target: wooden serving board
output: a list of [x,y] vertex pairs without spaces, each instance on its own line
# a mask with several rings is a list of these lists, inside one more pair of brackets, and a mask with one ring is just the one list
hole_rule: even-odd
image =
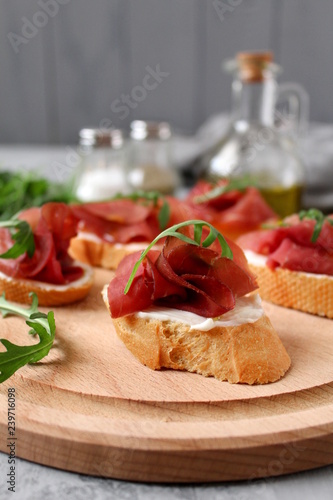
[[[333,321],[266,304],[265,308],[291,357],[293,366],[281,381],[263,386],[234,385],[194,374],[167,370],[155,372],[140,364],[117,338],[100,294],[103,285],[111,280],[111,272],[97,270],[94,288],[86,300],[73,306],[54,309],[57,327],[56,342],[48,357],[37,364],[25,367],[0,386],[0,449],[7,453],[7,389],[14,386],[16,393],[16,456],[50,466],[88,474],[139,481],[180,482],[196,482],[247,479],[283,474],[333,463]],[[27,328],[23,320],[15,317],[0,319],[0,335],[18,343],[28,341]]]

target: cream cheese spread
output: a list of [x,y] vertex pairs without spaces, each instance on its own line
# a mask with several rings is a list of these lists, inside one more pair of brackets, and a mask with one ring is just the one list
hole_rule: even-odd
[[[146,249],[149,244],[149,242],[145,242],[121,243],[114,243],[110,240],[111,241],[107,241],[107,243],[111,243],[114,247],[114,248],[121,249],[125,247],[128,251],[133,251],[142,250]],[[106,241],[100,238],[96,235],[92,233],[81,231],[77,233],[77,237],[81,239],[98,243],[102,243]],[[161,246],[163,245],[156,245],[155,244],[154,249],[163,247]]]
[[186,324],[190,326],[190,330],[208,331],[216,327],[223,327],[238,326],[244,324],[255,322],[264,315],[260,297],[257,293],[252,295],[246,296],[237,299],[236,304],[234,309],[216,318],[208,318],[186,311],[170,308],[165,308],[152,306],[144,311],[136,313],[137,317],[144,319],[149,319],[163,321],[171,321]]
[[[30,279],[22,279],[22,282],[32,282],[35,287],[41,288],[46,291],[53,290],[61,291],[65,291],[69,289],[79,288],[90,280],[92,276],[93,272],[92,268],[82,263],[78,262],[74,262],[73,265],[81,267],[84,271],[83,276],[77,280],[69,283],[65,285],[53,284],[39,281]],[[16,279],[8,276],[0,271],[0,278],[9,281]]]
[[[249,250],[244,250],[245,255],[249,264],[251,264],[255,266],[265,266],[267,261],[267,257]],[[291,271],[290,269],[290,272],[296,272],[305,276],[306,276],[318,279],[333,279],[333,276],[331,276],[324,274],[309,273],[300,271]],[[275,272],[278,271],[278,267]]]

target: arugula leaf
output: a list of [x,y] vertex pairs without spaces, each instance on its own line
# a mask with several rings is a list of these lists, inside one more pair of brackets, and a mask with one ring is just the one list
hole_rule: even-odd
[[300,220],[304,220],[305,218],[315,220],[316,222],[313,233],[311,238],[311,242],[315,243],[317,240],[319,236],[322,229],[323,225],[326,221],[331,225],[333,226],[333,219],[329,217],[324,215],[320,210],[313,208],[312,208],[307,211],[303,210],[299,212],[299,216]]
[[138,190],[128,194],[123,194],[119,193],[112,198],[112,200],[121,199],[129,199],[133,201],[144,200],[152,202],[154,207],[156,207],[160,198],[163,202],[159,211],[158,218],[160,229],[163,230],[165,229],[169,221],[170,217],[170,207],[168,202],[163,195],[157,191],[146,191]]
[[4,253],[0,255],[0,258],[9,259],[15,259],[26,252],[30,258],[33,256],[35,250],[35,246],[33,234],[32,230],[30,226],[26,221],[22,221],[17,219],[12,219],[8,221],[4,221],[0,222],[0,227],[8,228],[12,234],[12,238],[15,242],[13,246],[8,250]]
[[6,348],[6,352],[0,352],[0,383],[4,382],[20,368],[29,363],[35,363],[39,361],[49,353],[54,341],[56,328],[53,311],[50,311],[46,314],[38,311],[38,299],[36,294],[32,293],[32,305],[28,308],[24,308],[12,302],[5,300],[5,293],[0,298],[0,311],[3,317],[13,314],[22,317],[26,319],[26,324],[32,329],[28,332],[33,335],[38,335],[40,341],[38,344],[30,346],[22,346],[16,345],[6,339],[0,339],[0,343]]
[[[217,229],[207,222],[200,220],[190,220],[175,225],[165,230],[158,235],[141,254],[140,258],[135,264],[124,290],[124,294],[127,294],[131,286],[138,268],[151,248],[162,238],[170,236],[173,236],[183,241],[193,245],[200,246],[200,244],[204,247],[209,247],[217,238],[221,247],[221,255],[230,259],[234,258],[233,257],[232,251],[221,233]],[[183,234],[178,232],[178,229],[189,225],[194,225],[194,239],[192,239]],[[204,225],[209,228],[209,234],[202,243],[201,241],[202,233]]]
[[158,215],[158,218],[160,229],[164,230],[166,227],[170,218],[170,208],[169,204],[165,199],[161,208]]
[[237,190],[238,191],[243,191],[247,188],[251,186],[257,187],[258,183],[254,177],[249,175],[246,175],[240,178],[233,178],[228,181],[228,183],[222,186],[215,186],[212,190],[201,195],[195,196],[193,200],[195,203],[200,204],[216,198],[231,191]]
[[0,174],[0,220],[8,220],[20,211],[33,206],[40,206],[45,203],[52,201],[63,202],[68,203],[76,200],[73,194],[73,187],[74,179],[70,179],[66,184],[60,183],[52,182],[44,178],[38,177],[35,172],[14,172],[2,171]]

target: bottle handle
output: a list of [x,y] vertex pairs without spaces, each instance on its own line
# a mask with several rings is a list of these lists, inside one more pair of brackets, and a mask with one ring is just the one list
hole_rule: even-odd
[[[277,97],[275,109],[275,126],[281,131],[290,134],[294,134],[298,137],[305,134],[307,132],[309,119],[309,96],[306,90],[300,85],[296,83],[288,82],[279,85],[277,91]],[[287,112],[284,111],[287,105]]]

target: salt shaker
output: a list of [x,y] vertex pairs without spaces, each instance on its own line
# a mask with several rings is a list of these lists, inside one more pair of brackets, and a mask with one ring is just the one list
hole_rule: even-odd
[[79,132],[79,151],[81,159],[78,176],[76,194],[79,200],[85,202],[105,200],[120,192],[123,193],[127,191],[126,176],[126,152],[124,134],[122,130],[118,129],[106,129],[84,128]]

